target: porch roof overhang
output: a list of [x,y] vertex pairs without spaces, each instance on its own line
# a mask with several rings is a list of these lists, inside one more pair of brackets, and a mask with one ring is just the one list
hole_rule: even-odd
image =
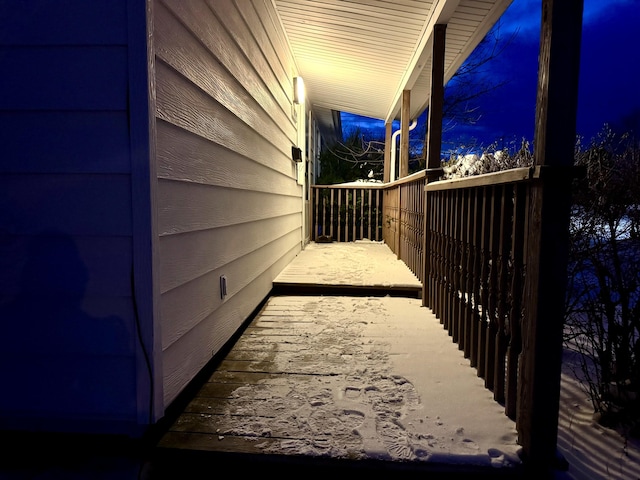
[[434,24],[447,24],[445,60],[445,83],[449,80],[508,7],[513,0],[272,0],[275,6],[289,41],[299,74],[304,80],[308,100],[324,137],[328,140],[339,138],[340,132],[337,112],[347,112],[390,122],[399,118],[403,90],[411,90],[410,118],[416,118],[428,107],[431,85],[430,77],[431,51]]

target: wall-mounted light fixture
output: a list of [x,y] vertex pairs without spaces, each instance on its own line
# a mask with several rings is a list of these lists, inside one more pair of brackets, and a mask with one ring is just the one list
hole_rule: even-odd
[[293,101],[297,104],[302,104],[305,100],[305,90],[304,83],[302,77],[294,77],[293,81],[294,93],[294,97]]

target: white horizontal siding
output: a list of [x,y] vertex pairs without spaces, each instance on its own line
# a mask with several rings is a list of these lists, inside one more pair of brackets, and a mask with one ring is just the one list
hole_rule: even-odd
[[97,433],[137,424],[136,355],[137,332],[131,292],[132,238],[132,191],[128,101],[128,61],[127,2],[68,0],[61,2],[0,2],[0,56],[2,63],[0,106],[0,316],[2,335],[0,354],[0,376],[5,394],[0,397],[0,420],[6,428],[26,429],[57,428]]
[[291,183],[290,165],[285,165],[275,169],[269,157],[260,155],[256,158],[249,158],[224,146],[187,131],[183,130],[163,121],[158,121],[158,176],[163,179],[178,180],[230,188],[244,188],[249,184],[254,191],[274,193],[285,195],[299,195],[299,188]]
[[182,76],[159,61],[157,65],[157,118],[173,124],[250,158],[259,159],[269,159],[269,166],[291,176],[292,168],[290,157],[292,151],[284,144],[273,144],[270,138],[262,136],[204,92],[189,82]]
[[258,276],[236,293],[229,301],[225,302],[211,314],[205,317],[192,328],[185,331],[182,337],[164,352],[163,368],[165,375],[165,403],[171,402],[175,395],[190,378],[190,372],[200,370],[208,360],[213,352],[217,352],[238,329],[244,321],[255,309],[255,300],[264,296],[264,292],[271,288],[273,280],[284,267],[289,264],[299,251],[298,245],[287,251]]
[[[127,70],[123,68],[127,61],[127,52],[124,46],[18,46],[14,47],[0,46],[0,58],[2,58],[3,71],[1,83],[4,94],[0,97],[0,110],[78,110],[82,111],[103,110],[127,110]],[[34,66],[38,67],[34,76]]]
[[[161,0],[155,7],[157,75],[157,191],[162,337],[165,405],[171,402],[194,376],[231,337],[270,291],[272,280],[301,248],[301,188],[297,185],[295,165],[291,159],[291,149],[297,134],[291,117],[293,65],[283,34],[277,30],[270,2],[197,1],[177,1]],[[227,298],[221,299],[219,287],[221,274],[227,277]]]
[[201,230],[258,221],[267,218],[274,218],[284,215],[300,212],[301,208],[299,198],[291,196],[276,195],[248,190],[241,190],[211,187],[206,185],[171,181],[161,179],[158,184],[158,228],[161,235],[174,234],[197,230]]
[[0,18],[3,19],[0,31],[0,44],[20,45],[127,45],[127,2],[108,0],[78,0],[48,1],[22,0],[18,2],[0,2]]
[[[162,311],[174,313],[170,318],[178,318],[179,322],[163,323],[163,350],[168,349],[181,340],[184,333],[194,328],[203,320],[212,315],[225,303],[234,301],[234,297],[261,275],[265,271],[269,270],[274,262],[285,256],[294,248],[299,240],[299,232],[291,231],[272,241],[238,258],[204,274],[189,282],[167,292],[162,297]],[[220,275],[225,275],[227,279],[227,288],[228,298],[222,300],[220,295],[219,280]],[[201,297],[201,301],[197,303],[189,300],[195,297]],[[182,342],[183,348],[190,348],[189,342]]]
[[[209,2],[209,6],[203,6],[203,2],[199,0],[186,2],[164,1],[167,10],[163,10],[163,4],[158,5],[156,9],[157,22],[162,27],[165,15],[170,12],[172,17],[167,17],[173,26],[178,19],[209,52],[211,56],[227,70],[232,77],[238,80],[244,90],[260,104],[265,112],[282,128],[286,130],[291,138],[295,129],[293,122],[290,117],[292,96],[292,79],[283,78],[276,75],[273,64],[263,54],[260,45],[243,19],[237,8],[230,1],[221,1]],[[242,10],[251,8],[250,2],[243,2]],[[160,41],[164,38],[158,33]]]
[[131,235],[131,188],[129,175],[97,174],[5,174],[0,177],[0,203],[4,208],[5,225],[12,233],[37,235],[44,232],[71,235]]
[[126,110],[119,111],[0,111],[0,124],[8,127],[0,129],[0,144],[3,150],[12,152],[12,156],[3,158],[0,162],[4,173],[61,173],[65,174],[94,173],[128,174],[130,170],[130,156],[127,148],[129,137]]
[[[166,292],[209,273],[213,272],[265,246],[298,229],[300,221],[297,212],[273,218],[267,218],[253,222],[200,231],[194,231],[179,235],[162,236],[159,240],[161,269],[165,275],[162,277],[161,292]],[[216,256],[211,256],[211,245],[216,245]]]
[[33,255],[33,251],[44,246],[55,252],[55,244],[67,241],[73,248],[73,254],[87,271],[86,282],[73,284],[63,282],[50,286],[58,294],[78,297],[90,307],[89,299],[108,298],[124,298],[130,301],[131,289],[129,279],[132,259],[131,250],[131,240],[129,236],[80,235],[64,235],[50,230],[41,232],[37,235],[23,234],[6,236],[0,244],[0,269],[3,273],[0,277],[0,292],[6,299],[19,295],[27,295],[34,299],[47,297],[51,292],[44,292],[39,289],[37,284],[31,284],[24,278],[25,268]]

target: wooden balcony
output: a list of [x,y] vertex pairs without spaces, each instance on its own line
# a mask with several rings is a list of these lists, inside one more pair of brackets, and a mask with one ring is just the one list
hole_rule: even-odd
[[[428,183],[424,171],[391,184],[371,187],[315,187],[310,218],[317,239],[334,241],[310,244],[275,280],[273,294],[186,406],[160,443],[160,449],[170,453],[196,451],[225,456],[250,455],[269,464],[310,462],[332,467],[407,468],[414,472],[470,471],[493,478],[498,473],[514,477],[522,473],[520,449],[536,448],[541,443],[531,428],[531,416],[526,402],[545,402],[548,390],[534,390],[522,372],[545,360],[524,346],[524,330],[533,326],[526,313],[534,306],[526,293],[528,260],[533,259],[526,237],[532,233],[529,217],[531,192],[541,184],[541,168],[524,168],[466,179]],[[453,404],[457,414],[449,416]]]
[[405,475],[430,473],[445,478],[465,473],[481,478],[515,477],[521,473],[515,423],[507,417],[440,322],[419,300],[422,284],[401,260],[382,242],[362,241],[310,245],[275,279],[274,292],[246,329],[206,378],[159,443],[161,460],[165,459],[168,473],[174,466],[184,476],[185,469],[213,462],[233,462],[234,473],[258,465],[266,471],[307,471],[312,467],[330,472],[347,470],[401,472]]

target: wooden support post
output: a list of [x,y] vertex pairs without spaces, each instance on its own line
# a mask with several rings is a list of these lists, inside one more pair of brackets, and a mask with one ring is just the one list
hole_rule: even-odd
[[392,135],[392,122],[385,123],[385,142],[384,159],[383,182],[387,184],[390,180],[391,159]]
[[570,178],[560,173],[573,166],[583,0],[543,0],[535,136],[534,164],[542,169],[540,178],[532,184],[530,195],[525,297],[526,307],[522,333],[523,349],[521,355],[517,419],[517,426],[525,460],[532,468],[549,470],[556,458],[564,306],[571,194]]
[[399,173],[398,178],[402,178],[408,176],[409,154],[409,134],[410,112],[410,98],[411,94],[410,90],[403,90],[402,96],[401,115],[400,152]]
[[426,145],[426,152],[427,168],[432,169],[439,168],[441,163],[442,125],[442,121],[444,98],[444,66],[445,54],[446,24],[438,24],[434,26],[433,43],[431,74],[431,88],[428,113],[428,119]]
[[[433,175],[429,173],[429,169],[433,171],[440,168],[440,157],[442,137],[442,115],[444,100],[444,65],[446,30],[446,24],[435,24],[433,33],[430,105],[429,103],[427,133],[425,149],[427,174],[426,183],[434,180]],[[430,243],[428,227],[429,223],[428,217],[430,208],[429,192],[425,196],[423,247],[424,256],[427,260],[430,255],[429,249]],[[428,297],[427,280],[429,276],[429,265],[428,260],[424,262],[422,299],[425,306],[429,303]]]
[[395,250],[398,261],[401,259],[401,252],[402,230],[403,226],[402,209],[403,202],[402,189],[402,185],[397,185],[397,219],[395,235]]

